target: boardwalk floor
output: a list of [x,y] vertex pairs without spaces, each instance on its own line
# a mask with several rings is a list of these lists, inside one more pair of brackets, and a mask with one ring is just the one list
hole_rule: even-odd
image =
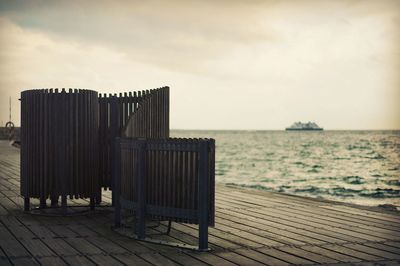
[[[218,185],[216,193],[216,227],[210,229],[209,240],[212,252],[202,253],[163,246],[128,239],[111,230],[113,215],[111,208],[105,208],[90,214],[71,217],[48,217],[22,213],[23,200],[19,195],[19,150],[10,146],[6,141],[0,141],[0,265],[81,265],[245,265],[332,264],[349,265],[400,265],[400,214],[386,211],[378,211],[326,201],[322,201],[276,193],[234,188]],[[196,244],[197,230],[196,226],[173,223],[171,234],[157,237],[169,241],[192,244]],[[149,235],[166,231],[166,225],[162,223],[159,227],[148,229]],[[110,193],[104,192],[103,197],[105,201],[110,201]],[[76,201],[75,204],[89,204],[83,201]]]

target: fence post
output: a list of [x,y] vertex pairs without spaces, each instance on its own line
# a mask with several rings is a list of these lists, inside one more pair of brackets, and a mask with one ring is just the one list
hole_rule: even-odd
[[[110,150],[113,149],[116,136],[117,137],[119,137],[119,132],[118,121],[119,117],[118,104],[118,100],[116,96],[112,96],[112,99],[110,99],[110,132],[111,136]],[[115,188],[114,190],[115,182],[115,178],[112,177],[111,183],[112,193],[112,206],[115,206]],[[112,167],[115,167],[115,157],[114,159],[112,155],[111,158],[111,163]]]
[[146,165],[146,141],[147,140],[143,139],[138,140],[139,145],[138,154],[138,172],[137,170],[138,176],[138,202],[137,217],[138,221],[137,226],[137,235],[139,239],[145,239],[145,234],[146,202],[146,171],[145,173]]
[[120,202],[121,184],[120,186],[121,178],[121,143],[120,138],[116,138],[115,140],[114,147],[114,151],[113,155],[114,159],[113,174],[113,178],[115,187],[113,189],[115,200],[114,198],[115,214],[115,227],[118,227],[117,228],[121,226],[121,206]]
[[198,209],[199,231],[199,246],[198,244],[199,251],[208,251],[208,230],[209,208],[209,162],[208,143],[205,141],[201,141],[199,144],[199,174]]

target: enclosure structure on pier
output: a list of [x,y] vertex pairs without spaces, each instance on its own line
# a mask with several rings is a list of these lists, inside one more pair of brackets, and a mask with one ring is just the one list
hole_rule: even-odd
[[46,200],[50,198],[54,207],[57,203],[61,196],[62,207],[67,208],[67,198],[90,198],[90,207],[94,208],[96,192],[99,188],[98,140],[99,118],[99,106],[97,92],[89,90],[73,90],[43,89],[41,90],[29,90],[21,92],[21,194],[25,200],[25,210],[29,210],[30,198],[40,198],[40,208],[46,207]]
[[21,99],[21,194],[25,199],[25,210],[30,211],[30,198],[40,199],[40,209],[47,209],[46,199],[51,199],[51,207],[57,207],[60,196],[62,213],[67,213],[67,199],[90,199],[90,208],[94,209],[101,201],[101,189],[112,189],[112,205],[116,207],[115,223],[116,227],[121,227],[121,209],[125,209],[136,218],[137,223],[134,231],[139,239],[150,241],[145,234],[146,218],[188,223],[199,224],[199,247],[188,247],[199,250],[208,250],[208,226],[214,226],[215,184],[215,144],[213,139],[187,139],[169,138],[169,87],[162,87],[157,89],[126,93],[102,95],[90,90],[30,90],[22,92]]
[[[115,207],[115,227],[121,227],[121,209],[132,210],[136,218],[135,234],[138,239],[143,239],[148,241],[204,251],[208,250],[208,226],[214,226],[215,200],[215,143],[213,139],[185,139],[179,138],[157,139],[133,138],[125,138],[116,140],[115,147],[115,194],[118,199]],[[145,224],[147,218],[169,221],[169,226],[172,221],[199,225],[199,242],[197,246],[180,245],[176,243],[166,243],[162,241],[150,239],[146,236]]]

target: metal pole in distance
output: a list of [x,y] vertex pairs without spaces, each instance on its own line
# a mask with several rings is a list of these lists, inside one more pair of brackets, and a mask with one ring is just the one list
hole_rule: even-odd
[[137,171],[138,175],[137,177],[138,183],[138,208],[136,214],[138,220],[137,225],[137,235],[139,239],[144,239],[145,235],[146,201],[146,184],[145,186],[146,175],[145,166],[146,162],[145,157],[146,159],[146,140],[144,139],[137,140],[139,145],[138,156],[138,167]]
[[199,245],[198,247],[199,251],[208,251],[208,228],[209,206],[209,165],[208,142],[202,140],[199,144],[199,173],[198,196],[198,209],[199,231]]
[[115,140],[114,147],[114,151],[113,155],[114,159],[113,172],[113,178],[115,187],[113,189],[115,200],[114,198],[115,218],[115,227],[117,228],[121,226],[121,206],[120,202],[121,184],[121,142],[120,138],[116,138]]

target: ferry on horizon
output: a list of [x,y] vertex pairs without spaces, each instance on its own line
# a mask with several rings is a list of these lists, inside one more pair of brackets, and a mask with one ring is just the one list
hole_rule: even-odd
[[324,129],[320,127],[314,122],[303,123],[301,122],[295,122],[294,124],[289,127],[286,128],[287,131],[311,131],[318,130],[320,131]]

